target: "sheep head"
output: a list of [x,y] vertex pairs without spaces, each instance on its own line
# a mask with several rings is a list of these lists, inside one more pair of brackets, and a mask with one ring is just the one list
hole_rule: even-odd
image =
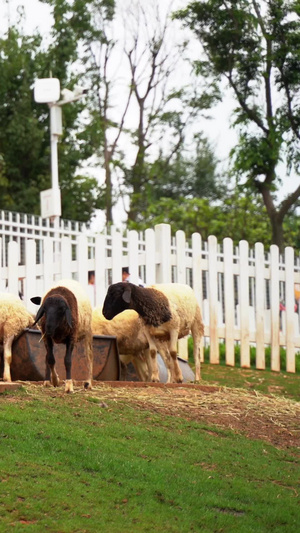
[[127,309],[131,308],[131,298],[132,284],[127,282],[120,282],[109,286],[104,302],[102,312],[104,317],[108,320],[112,319],[118,314],[122,312]]
[[70,308],[68,304],[64,298],[60,296],[52,296],[45,298],[42,304],[37,313],[35,320],[36,324],[43,316],[44,320],[42,324],[42,329],[45,334],[52,337],[55,336],[55,332],[67,326],[68,330],[72,330],[72,316]]
[[167,297],[161,292],[153,288],[143,288],[127,282],[120,282],[109,286],[104,303],[102,313],[106,319],[111,320],[115,316],[127,309],[134,309],[141,317],[146,325],[150,325],[156,327],[165,322],[169,321],[172,316]]

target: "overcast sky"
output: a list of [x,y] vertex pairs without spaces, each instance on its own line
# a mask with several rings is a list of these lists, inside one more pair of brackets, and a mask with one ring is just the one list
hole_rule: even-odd
[[[26,31],[31,32],[37,28],[43,35],[45,39],[50,38],[51,16],[51,10],[49,6],[35,0],[0,0],[0,36],[7,30],[9,19],[11,23],[15,22],[18,15],[18,6],[23,6],[26,16],[26,20],[25,25]],[[203,130],[215,148],[216,153],[218,158],[222,160],[225,167],[228,160],[228,155],[230,150],[234,145],[236,138],[236,134],[230,127],[230,118],[233,106],[233,102],[229,96],[211,112],[212,120],[202,120],[199,129]],[[280,197],[282,197],[289,192],[293,191],[300,182],[300,177],[293,177],[285,180]],[[175,7],[181,7],[189,2],[182,0],[175,0]],[[161,4],[169,5],[169,0],[160,0]]]

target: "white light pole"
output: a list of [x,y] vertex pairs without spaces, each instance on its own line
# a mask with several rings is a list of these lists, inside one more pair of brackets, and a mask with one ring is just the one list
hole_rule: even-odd
[[[62,134],[62,112],[61,108],[64,104],[73,102],[81,98],[87,91],[83,88],[77,88],[73,91],[66,89],[60,90],[60,81],[56,78],[46,78],[36,80],[34,88],[34,98],[37,103],[47,103],[50,109],[50,133],[51,155],[51,188],[40,192],[41,210],[41,214],[42,218],[51,218],[55,222],[61,215],[61,195],[59,185],[58,160],[58,149],[57,147],[59,138]],[[61,94],[63,99],[59,100]]]

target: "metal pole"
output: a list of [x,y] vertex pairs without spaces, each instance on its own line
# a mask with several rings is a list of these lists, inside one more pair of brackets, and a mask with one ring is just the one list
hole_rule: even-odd
[[[52,131],[52,127],[51,129],[50,135],[51,137],[51,178],[52,188],[55,189],[59,189],[58,165],[58,135],[53,134]],[[50,114],[53,114],[54,107],[50,107]],[[50,124],[52,124],[52,120],[50,120]]]
[[55,214],[51,217],[54,222],[60,219],[61,213],[61,207],[60,192],[59,183],[58,160],[58,143],[59,137],[62,133],[61,109],[57,105],[49,105],[50,109],[50,133],[51,155],[51,174],[52,196],[54,212]]

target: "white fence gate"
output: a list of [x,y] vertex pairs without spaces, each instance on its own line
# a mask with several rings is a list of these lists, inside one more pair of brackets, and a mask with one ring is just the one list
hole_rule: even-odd
[[[240,342],[241,366],[246,368],[250,366],[250,345],[256,345],[256,368],[265,369],[265,345],[271,345],[271,370],[280,371],[280,346],[286,346],[286,368],[287,372],[295,372],[295,354],[300,348],[299,310],[295,310],[295,289],[300,283],[300,259],[291,247],[287,247],[281,256],[276,245],[271,246],[270,253],[265,253],[263,245],[258,242],[251,251],[247,242],[242,240],[236,249],[231,239],[226,238],[219,244],[214,236],[210,236],[207,243],[202,241],[200,234],[195,233],[188,242],[183,231],[177,231],[175,236],[171,236],[171,227],[166,224],[161,224],[140,234],[134,230],[122,233],[114,227],[106,234],[92,233],[86,225],[60,220],[56,227],[40,217],[0,211],[0,291],[22,292],[25,303],[31,312],[37,310],[30,301],[31,296],[41,295],[50,287],[53,281],[65,278],[75,278],[88,290],[93,305],[101,306],[109,284],[121,281],[121,270],[123,266],[129,266],[133,283],[141,276],[148,286],[154,283],[173,282],[187,283],[192,286],[202,308],[205,327],[205,336],[210,346],[210,361],[215,364],[219,363],[219,342],[225,340],[227,364],[234,365],[234,344]],[[88,286],[88,271],[95,271],[96,286]],[[186,343],[181,343],[181,350],[186,351]],[[284,300],[284,310],[280,311],[280,304]]]

